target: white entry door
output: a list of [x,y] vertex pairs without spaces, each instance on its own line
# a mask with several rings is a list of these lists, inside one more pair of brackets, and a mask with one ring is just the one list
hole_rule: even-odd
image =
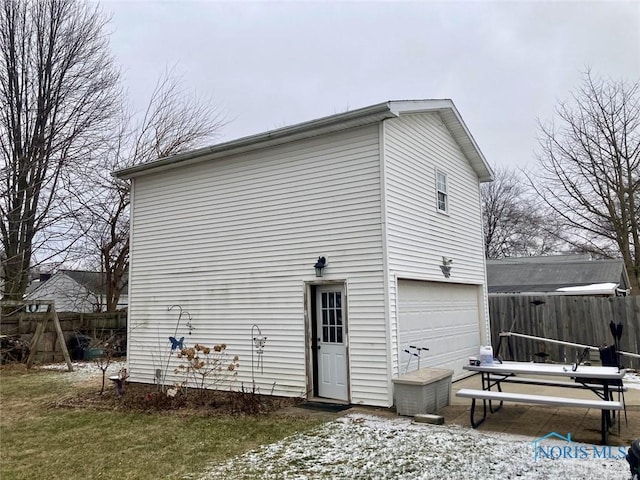
[[318,395],[322,397],[347,401],[348,397],[346,333],[345,324],[346,320],[344,306],[344,289],[340,286],[322,286],[316,288],[316,325],[318,388]]

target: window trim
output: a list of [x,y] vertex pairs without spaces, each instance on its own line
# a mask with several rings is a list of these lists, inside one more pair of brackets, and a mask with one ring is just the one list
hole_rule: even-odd
[[[435,181],[436,201],[436,209],[439,213],[448,214],[449,212],[449,204],[448,181],[448,175],[440,169],[436,169]],[[444,190],[441,190],[440,185],[440,177],[444,177]],[[440,195],[442,194],[444,201],[444,209],[441,208],[441,204]]]

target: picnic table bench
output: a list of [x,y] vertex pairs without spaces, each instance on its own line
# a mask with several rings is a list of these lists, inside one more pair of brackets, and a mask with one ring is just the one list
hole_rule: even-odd
[[[510,402],[562,407],[573,407],[598,409],[603,411],[609,411],[622,410],[623,406],[621,402],[615,401],[579,399],[564,397],[515,393],[498,391],[465,389],[461,389],[455,394],[459,397],[472,399],[471,412],[470,416],[473,428],[476,428],[485,421],[487,413],[486,401]],[[608,425],[606,413],[601,416],[601,426],[603,443],[607,442]],[[481,421],[475,421],[475,411],[477,398],[483,400],[483,415]],[[499,410],[499,406],[495,411]]]

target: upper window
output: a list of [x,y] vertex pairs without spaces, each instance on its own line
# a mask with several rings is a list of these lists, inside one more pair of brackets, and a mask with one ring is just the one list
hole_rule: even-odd
[[437,207],[438,211],[448,213],[448,206],[447,175],[439,171],[436,171],[436,179],[437,201]]

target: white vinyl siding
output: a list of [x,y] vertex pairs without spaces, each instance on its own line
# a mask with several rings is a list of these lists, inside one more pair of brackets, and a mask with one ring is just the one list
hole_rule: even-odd
[[[477,176],[463,155],[437,114],[406,115],[385,122],[386,196],[389,260],[390,269],[426,280],[444,280],[440,267],[443,255],[454,260],[451,281],[462,283],[483,283],[484,276],[480,205],[479,201],[480,189]],[[436,215],[433,208],[433,194],[435,187],[434,167],[447,172],[449,203],[449,216]]]
[[[385,189],[386,195],[388,258],[390,282],[397,285],[397,279],[401,278],[437,282],[471,284],[485,286],[484,254],[480,205],[480,189],[478,177],[437,113],[407,115],[385,121]],[[399,371],[397,328],[398,303],[397,288],[390,288],[390,301],[392,340],[392,366],[395,376]],[[446,172],[447,179],[448,215],[441,215],[434,206],[434,194],[437,190],[436,171]],[[450,279],[445,278],[440,268],[443,256],[453,259]]]
[[[479,305],[486,307],[478,177],[437,113],[407,114],[377,123],[295,140],[268,147],[258,142],[241,154],[203,153],[173,166],[168,158],[158,172],[146,171],[133,179],[128,359],[132,381],[153,382],[156,369],[165,369],[170,378],[178,359],[170,355],[169,336],[184,337],[187,345],[226,343],[230,354],[240,356],[239,376],[234,388],[250,384],[256,357],[252,339],[252,326],[257,325],[267,339],[263,352],[263,369],[253,371],[259,392],[301,397],[314,393],[308,390],[309,359],[310,285],[322,282],[344,285],[350,403],[389,407],[392,401],[391,377],[399,372],[399,316],[412,310],[398,299],[407,292],[400,286],[411,280],[445,289],[446,294],[464,291],[464,298],[450,310],[472,315],[470,292],[476,291]],[[446,173],[446,216],[437,207],[437,171]],[[314,265],[320,255],[328,258],[323,278],[315,278]],[[451,277],[445,279],[440,268],[442,257],[453,258]],[[186,312],[178,326],[178,313],[177,304]],[[429,302],[418,309],[433,307]]]
[[254,371],[255,380],[262,393],[268,393],[275,381],[274,394],[290,396],[306,396],[305,283],[317,281],[313,266],[319,255],[328,257],[323,281],[346,281],[351,403],[387,406],[389,402],[382,246],[379,144],[377,124],[210,161],[205,161],[135,178],[135,207],[132,213],[132,266],[130,274],[130,335],[129,358],[132,381],[153,382],[154,371],[168,359],[169,335],[175,334],[178,310],[167,311],[170,305],[179,305],[190,314],[193,330],[190,336],[186,331],[184,316],[176,336],[186,336],[185,343],[227,343],[229,353],[241,356],[237,386],[251,381],[252,325],[256,324],[267,338],[263,355],[264,372]]

